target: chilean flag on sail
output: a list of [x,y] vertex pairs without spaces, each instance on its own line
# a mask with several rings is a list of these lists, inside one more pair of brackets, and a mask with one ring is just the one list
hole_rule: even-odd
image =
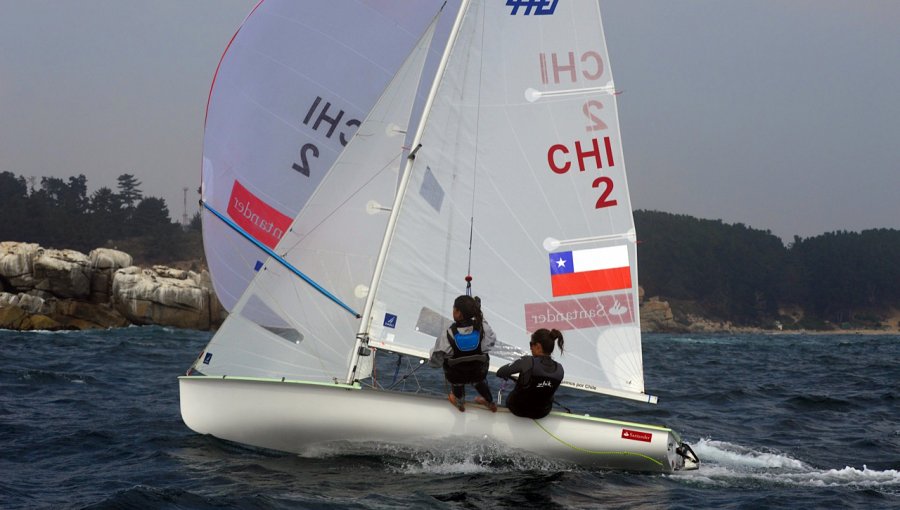
[[552,293],[553,297],[609,291],[631,288],[632,284],[628,252],[626,244],[618,246],[553,253],[549,255]]

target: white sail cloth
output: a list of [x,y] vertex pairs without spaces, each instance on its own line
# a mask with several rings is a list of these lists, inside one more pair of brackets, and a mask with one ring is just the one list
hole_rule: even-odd
[[[239,225],[263,245],[274,248],[392,78],[440,6],[440,0],[348,0],[321,2],[300,2],[289,0],[262,0],[251,12],[231,41],[221,59],[211,90],[208,104],[203,147],[202,201]],[[207,211],[203,219],[204,247],[217,295],[226,309],[231,310],[266,257],[264,253]]]

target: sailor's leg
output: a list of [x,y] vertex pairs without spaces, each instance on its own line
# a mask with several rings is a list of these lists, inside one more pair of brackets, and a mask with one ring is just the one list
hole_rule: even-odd
[[475,398],[475,402],[488,408],[493,412],[496,412],[497,406],[494,402],[488,384],[483,380],[475,384],[475,387],[479,394],[479,396]]
[[475,383],[474,385],[480,396],[488,403],[493,402],[493,397],[491,393],[490,389],[486,381],[482,379],[482,381]]
[[464,412],[465,410],[464,387],[466,386],[463,384],[451,384],[452,390],[448,396],[449,400],[459,411]]

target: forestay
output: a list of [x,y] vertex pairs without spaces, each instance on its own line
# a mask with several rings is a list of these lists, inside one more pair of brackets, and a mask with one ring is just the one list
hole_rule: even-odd
[[[472,2],[466,12],[419,140],[421,147],[411,167],[396,216],[382,274],[374,292],[369,338],[372,346],[425,356],[449,320],[454,298],[464,292],[464,277],[471,272],[475,293],[482,298],[484,314],[501,341],[527,353],[530,333],[539,328],[559,328],[565,335],[565,354],[559,357],[565,366],[568,386],[653,402],[644,392],[637,294],[636,247],[617,118],[616,99],[597,2]],[[517,354],[494,351],[491,359],[495,366],[514,359]]]
[[[321,2],[300,2],[284,0],[261,0],[232,39],[219,64],[209,98],[203,148],[202,200],[245,230],[260,243],[273,249],[359,126],[439,8],[441,0],[349,0]],[[205,211],[203,230],[205,250],[217,295],[226,309],[231,310],[265,259],[264,253],[210,213]]]
[[307,275],[318,287],[309,284],[279,261],[270,258],[256,275],[222,326],[192,368],[207,375],[226,375],[327,382],[344,379],[359,325],[358,315],[347,310],[362,310],[398,183],[408,120],[435,25],[433,21],[344,151],[339,157],[275,248],[287,264]]

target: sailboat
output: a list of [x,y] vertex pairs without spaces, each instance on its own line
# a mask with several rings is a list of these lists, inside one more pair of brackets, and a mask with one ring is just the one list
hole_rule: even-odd
[[[515,451],[588,466],[646,472],[671,472],[698,468],[700,460],[675,431],[667,427],[555,411],[536,421],[470,404],[462,414],[442,396],[387,390],[371,381],[374,357],[387,353],[426,359],[436,337],[446,331],[453,300],[473,285],[499,341],[491,353],[491,371],[527,353],[530,334],[540,328],[556,328],[565,334],[565,388],[656,404],[656,397],[645,393],[638,308],[636,240],[618,126],[616,97],[597,3],[552,0],[460,3],[433,73],[424,72],[438,21],[421,14],[433,6],[418,2],[403,9],[380,1],[334,2],[314,21],[307,5],[269,0],[261,2],[242,25],[222,60],[211,93],[204,146],[202,199],[205,243],[216,288],[237,299],[222,299],[231,313],[179,383],[182,419],[193,431],[248,445],[301,454],[323,445],[342,443],[419,445],[435,440],[496,442]],[[347,81],[320,79],[340,64],[370,66],[377,77],[392,69],[363,119],[348,126],[334,107],[323,115],[326,97],[349,98],[328,86],[345,87]],[[303,155],[325,156],[314,120],[329,129],[357,128],[321,176],[313,176]],[[297,62],[295,54],[316,53],[316,44],[343,52],[339,57]],[[277,27],[303,39],[290,49]],[[364,41],[392,37],[390,51]],[[345,25],[340,42],[329,24],[337,18]],[[350,80],[357,87],[380,85],[376,78]],[[302,180],[303,192],[292,191],[291,180]],[[386,58],[400,47],[406,58]],[[419,90],[427,91],[423,104],[415,102]]]

